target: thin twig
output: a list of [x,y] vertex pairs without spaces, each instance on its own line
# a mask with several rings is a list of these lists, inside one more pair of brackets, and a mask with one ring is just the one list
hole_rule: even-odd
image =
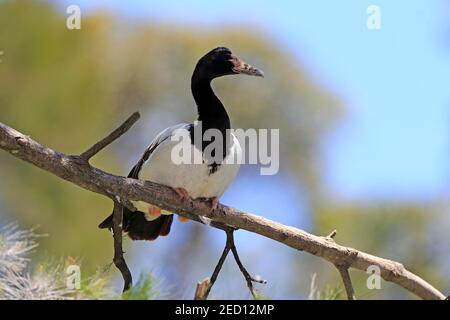
[[344,285],[347,295],[348,300],[354,300],[355,298],[354,290],[353,287],[352,282],[350,277],[348,268],[343,266],[336,266],[340,274],[343,281]]
[[118,202],[114,200],[113,223],[113,227],[114,249],[114,256],[113,261],[115,265],[121,273],[124,280],[124,285],[123,292],[124,292],[130,289],[132,285],[132,276],[123,256],[122,239],[122,228],[123,210],[123,206]]
[[254,288],[252,282],[265,283],[267,282],[264,280],[257,280],[250,276],[250,275],[240,260],[234,241],[234,233],[235,229],[228,226],[224,228],[220,228],[225,231],[226,235],[226,244],[221,256],[215,268],[211,277],[199,282],[198,282],[194,300],[203,300],[207,299],[211,289],[215,282],[222,268],[226,258],[230,250],[231,250],[240,270],[244,276],[250,291],[255,299],[257,297],[256,293]]
[[225,247],[219,260],[216,266],[210,279],[211,284],[209,289],[208,291],[208,295],[211,288],[214,284],[217,279],[218,276],[222,267],[229,252],[231,248],[230,245],[228,238],[227,238]]
[[251,293],[254,298],[258,298],[257,297],[255,290],[253,286],[253,282],[261,283],[263,284],[268,283],[264,280],[259,280],[252,277],[243,265],[239,257],[234,241],[234,229],[226,230],[227,234],[227,243],[230,242],[232,252],[236,262],[245,279],[247,283],[247,285]]
[[215,282],[221,270],[227,256],[231,248],[231,244],[230,241],[227,236],[226,244],[224,249],[218,262],[209,280],[209,284],[207,289],[203,297],[203,300],[207,299],[211,289]]
[[335,228],[328,236],[325,237],[332,240],[333,238],[334,240],[335,235],[336,237],[337,231]]
[[139,112],[135,112],[121,125],[107,136],[95,144],[87,150],[81,154],[81,157],[86,160],[90,159],[99,152],[122,135],[129,130],[140,117]]

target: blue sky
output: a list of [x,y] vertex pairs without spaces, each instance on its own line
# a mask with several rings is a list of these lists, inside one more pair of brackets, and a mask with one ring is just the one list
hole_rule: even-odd
[[[428,199],[449,190],[450,102],[450,40],[449,5],[442,1],[283,1],[272,2],[228,0],[224,2],[218,1],[84,1],[69,1],[81,5],[82,10],[102,9],[107,8],[126,17],[159,20],[198,25],[215,26],[245,22],[259,27],[276,39],[304,64],[314,77],[343,99],[349,110],[348,117],[328,140],[324,147],[327,185],[336,196],[347,198],[384,198]],[[367,7],[373,3],[381,8],[381,30],[368,30],[366,26]]]

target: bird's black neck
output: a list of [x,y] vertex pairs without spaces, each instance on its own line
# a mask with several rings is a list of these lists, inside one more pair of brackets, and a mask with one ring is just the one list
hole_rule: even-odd
[[192,93],[198,108],[198,120],[202,122],[203,131],[213,128],[220,130],[224,134],[228,128],[230,130],[230,119],[223,105],[211,88],[211,80],[207,79],[199,79],[193,76],[191,86]]
[[[216,140],[213,136],[210,142],[203,139],[205,131],[209,129],[215,129],[219,130],[222,136],[222,147],[221,158],[224,159],[228,153],[230,141],[230,120],[226,111],[223,105],[211,88],[211,80],[202,79],[198,79],[194,73],[191,85],[192,93],[198,108],[198,120],[201,124],[202,132],[201,146],[198,146],[203,152],[209,144]],[[210,173],[214,173],[218,168],[222,161],[218,162],[212,159],[207,159],[208,165],[210,168]],[[195,145],[195,141],[199,141],[194,137],[195,130],[191,130],[191,143]],[[211,155],[215,158],[215,150],[213,150]]]

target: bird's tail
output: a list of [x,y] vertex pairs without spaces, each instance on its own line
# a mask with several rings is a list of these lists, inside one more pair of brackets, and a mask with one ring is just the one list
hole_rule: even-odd
[[[134,212],[124,207],[123,212],[123,217],[122,230],[127,233],[130,238],[134,240],[154,240],[160,236],[165,236],[169,234],[174,215],[162,215],[155,219],[150,221],[147,220],[143,212],[137,211]],[[107,228],[112,230],[113,224],[113,213],[97,226],[101,229]]]

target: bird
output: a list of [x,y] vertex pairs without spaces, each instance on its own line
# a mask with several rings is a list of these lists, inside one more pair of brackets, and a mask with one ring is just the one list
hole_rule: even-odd
[[[260,77],[264,77],[263,72],[245,62],[232,53],[231,49],[224,47],[217,47],[207,53],[199,59],[194,69],[191,79],[191,91],[197,107],[198,115],[197,120],[192,123],[183,123],[169,127],[159,133],[145,150],[139,160],[133,167],[129,173],[128,178],[150,181],[168,186],[174,189],[180,198],[203,199],[209,201],[212,211],[218,206],[218,200],[235,178],[239,170],[240,163],[236,161],[229,162],[230,158],[239,160],[242,155],[242,149],[236,136],[230,131],[231,127],[230,119],[224,106],[214,92],[211,86],[212,80],[223,76],[240,74]],[[140,201],[132,201],[136,211],[123,207],[122,230],[133,240],[154,240],[161,236],[169,235],[173,219],[173,213],[161,209],[154,205]],[[187,139],[193,155],[201,157],[200,163],[179,164],[172,161],[172,152],[177,142],[172,138],[180,129],[188,132]],[[203,134],[210,129],[215,129],[222,134],[222,152],[217,154],[213,151],[209,157],[205,153],[208,146],[216,140],[207,141],[203,138]],[[102,229],[113,229],[112,213],[98,226]],[[196,140],[195,133],[199,131],[202,135],[201,140]],[[180,221],[187,220],[180,217]]]

